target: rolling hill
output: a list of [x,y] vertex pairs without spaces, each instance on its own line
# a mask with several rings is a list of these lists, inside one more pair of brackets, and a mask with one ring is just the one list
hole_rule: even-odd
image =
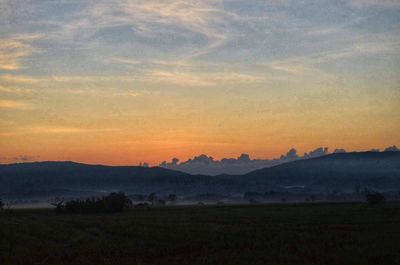
[[232,180],[216,177],[191,175],[177,171],[156,167],[149,168],[134,166],[115,166],[91,165],[72,162],[35,162],[33,163],[22,163],[16,164],[0,165],[0,194],[7,195],[11,194],[16,195],[36,196],[42,194],[48,194],[69,193],[81,194],[99,192],[122,191],[130,193],[145,193],[154,192],[161,193],[178,192],[182,194],[190,194],[202,191],[223,192],[223,188],[230,184],[234,184]]
[[240,177],[240,179],[245,179],[255,185],[264,185],[282,187],[303,187],[315,191],[330,191],[334,190],[341,191],[351,191],[356,183],[367,188],[379,190],[400,190],[400,152],[358,152],[356,153],[342,153],[332,154],[316,158],[291,162],[273,167],[254,171]]
[[143,193],[156,192],[162,194],[175,193],[181,195],[192,195],[204,193],[235,194],[242,194],[247,191],[263,192],[273,190],[301,190],[309,192],[328,192],[333,191],[346,192],[351,191],[356,183],[365,188],[384,191],[400,191],[400,152],[363,152],[361,153],[349,153],[333,154],[321,157],[291,162],[273,167],[254,171],[244,175],[223,175],[215,176],[193,175],[158,167],[148,168],[132,166],[114,166],[90,165],[71,162],[41,162],[0,165],[0,196],[18,196],[35,197],[40,195],[87,194],[98,192],[123,191],[129,193]]

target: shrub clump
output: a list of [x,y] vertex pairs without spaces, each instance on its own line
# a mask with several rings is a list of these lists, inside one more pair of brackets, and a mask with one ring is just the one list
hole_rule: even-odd
[[112,213],[121,212],[125,209],[131,206],[131,202],[129,198],[123,193],[112,193],[107,196],[99,198],[78,199],[65,202],[66,203],[57,203],[56,210],[61,212],[82,213]]
[[384,202],[386,199],[384,195],[378,192],[367,192],[365,195],[366,199],[369,204],[378,204]]

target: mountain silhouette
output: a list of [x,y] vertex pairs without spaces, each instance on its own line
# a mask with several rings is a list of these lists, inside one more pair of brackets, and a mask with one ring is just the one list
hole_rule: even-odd
[[192,195],[204,193],[235,194],[242,194],[247,191],[265,192],[271,190],[283,190],[295,187],[311,192],[329,192],[333,191],[344,192],[351,191],[355,185],[360,185],[365,188],[383,191],[400,191],[400,152],[359,152],[357,153],[339,153],[308,159],[291,162],[268,168],[260,169],[244,175],[222,175],[216,176],[194,175],[158,167],[116,166],[90,165],[71,162],[40,162],[0,165],[0,196],[43,194],[61,195],[67,192],[71,193],[84,194],[95,192],[123,191],[129,193],[143,193],[156,192],[162,194],[174,193],[182,195]]
[[255,185],[284,186],[299,186],[318,191],[336,190],[341,191],[351,191],[355,184],[359,184],[372,189],[387,190],[400,189],[400,152],[356,152],[352,153],[337,153],[315,158],[290,162],[273,167],[254,171],[240,177]]

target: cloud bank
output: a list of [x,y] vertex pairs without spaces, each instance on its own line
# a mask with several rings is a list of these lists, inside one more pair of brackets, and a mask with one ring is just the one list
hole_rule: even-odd
[[[262,168],[275,166],[284,163],[297,160],[314,158],[330,154],[327,147],[319,147],[314,150],[307,152],[302,156],[298,156],[296,149],[292,148],[285,154],[277,158],[269,160],[267,159],[251,159],[248,154],[242,154],[236,158],[223,158],[220,160],[216,160],[212,157],[204,154],[194,157],[182,162],[177,158],[173,158],[170,162],[164,161],[158,166],[162,167],[185,172],[192,174],[217,175],[224,174],[244,174]],[[384,152],[396,151],[400,151],[395,145],[385,148]],[[332,153],[346,153],[346,149],[335,149]],[[379,152],[379,149],[372,149],[371,152]]]

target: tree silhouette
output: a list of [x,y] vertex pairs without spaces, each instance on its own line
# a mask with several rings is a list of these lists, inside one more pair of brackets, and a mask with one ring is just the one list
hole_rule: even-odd
[[112,193],[107,196],[99,198],[95,198],[79,199],[69,201],[64,204],[63,200],[57,200],[52,205],[56,206],[56,210],[64,212],[81,213],[100,213],[98,212],[113,213],[120,212],[127,208],[131,206],[131,202],[127,196],[123,193]]
[[178,197],[174,194],[169,194],[168,197],[168,201],[172,202],[170,203],[175,203],[177,198]]
[[62,211],[64,208],[65,207],[64,200],[61,198],[56,197],[54,201],[54,202],[51,203],[52,206],[55,206],[57,211]]
[[148,199],[147,200],[153,205],[156,200],[157,200],[157,196],[156,193],[151,193],[148,195]]

